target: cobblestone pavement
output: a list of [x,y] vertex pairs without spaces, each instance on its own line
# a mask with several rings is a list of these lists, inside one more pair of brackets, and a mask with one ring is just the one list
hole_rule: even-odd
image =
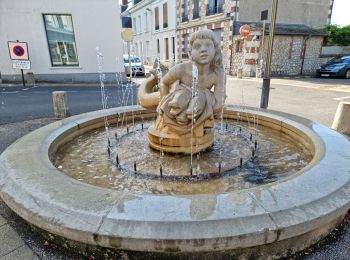
[[[311,80],[278,80],[273,79],[271,87],[270,104],[269,108],[306,117],[325,124],[329,126],[332,121],[338,102],[342,100],[350,100],[350,82],[343,81],[332,84],[331,80],[318,87],[315,86],[322,84]],[[68,250],[45,241],[40,235],[33,233],[29,225],[20,218],[12,211],[0,200],[0,260],[9,259],[82,259],[84,258]],[[339,227],[317,244],[297,254],[285,259],[349,259],[350,251],[350,216],[348,214]],[[252,106],[258,106],[260,101],[261,84],[260,80],[252,79],[245,79],[239,80],[229,77],[227,91],[227,103]],[[54,121],[50,118],[26,121],[18,123],[0,125],[0,153],[6,149],[12,142],[31,131],[42,126]],[[339,84],[342,91],[335,90]]]

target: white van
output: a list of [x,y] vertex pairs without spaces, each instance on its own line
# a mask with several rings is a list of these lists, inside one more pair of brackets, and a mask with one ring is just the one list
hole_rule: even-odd
[[[145,76],[145,70],[144,66],[141,61],[141,60],[138,56],[132,55],[130,56],[131,60],[132,76],[139,75]],[[128,55],[124,54],[123,57],[124,66],[126,75],[129,76],[129,64]]]

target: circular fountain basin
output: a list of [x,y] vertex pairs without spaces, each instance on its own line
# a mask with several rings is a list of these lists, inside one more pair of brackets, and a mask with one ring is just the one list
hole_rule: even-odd
[[225,112],[225,117],[245,121],[258,117],[258,123],[284,133],[294,140],[303,144],[313,155],[311,162],[296,173],[284,179],[271,183],[250,188],[218,193],[177,195],[141,193],[114,190],[83,183],[67,176],[57,169],[50,160],[61,147],[78,136],[104,126],[104,117],[107,116],[112,124],[118,120],[118,115],[145,119],[154,117],[154,113],[135,106],[98,111],[67,118],[39,129],[23,137],[10,146],[0,157],[0,195],[7,205],[28,222],[55,235],[77,242],[119,250],[142,251],[160,255],[175,256],[191,255],[212,258],[220,256],[269,257],[284,256],[307,247],[329,233],[342,219],[350,207],[350,143],[348,138],[324,126],[299,117],[278,112],[248,108],[228,107]]

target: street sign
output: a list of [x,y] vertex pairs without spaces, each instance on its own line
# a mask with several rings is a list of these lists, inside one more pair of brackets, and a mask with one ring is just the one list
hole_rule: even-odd
[[31,70],[29,69],[31,69],[31,64],[29,60],[12,60],[12,65],[13,69]]
[[133,39],[133,33],[131,29],[130,28],[126,28],[121,34],[122,35],[122,39],[126,42],[131,42]]
[[8,44],[9,51],[11,60],[29,60],[28,47],[26,42],[23,42],[9,41]]
[[242,25],[239,30],[240,35],[244,37],[246,37],[251,33],[251,29],[249,25]]
[[268,10],[265,10],[261,12],[261,21],[267,20],[268,18]]

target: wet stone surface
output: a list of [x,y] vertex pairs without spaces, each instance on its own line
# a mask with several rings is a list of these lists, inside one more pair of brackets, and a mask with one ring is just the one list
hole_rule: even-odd
[[107,188],[123,191],[131,191],[137,193],[170,194],[194,194],[226,192],[253,187],[257,185],[273,182],[289,176],[304,167],[312,160],[312,155],[305,147],[279,131],[253,124],[249,125],[241,122],[227,121],[221,126],[219,121],[215,127],[215,141],[213,146],[207,151],[192,156],[192,172],[191,168],[191,155],[168,154],[151,149],[148,145],[147,136],[147,129],[153,122],[137,122],[133,125],[120,127],[116,126],[110,127],[108,132],[110,148],[108,149],[107,133],[102,129],[95,130],[78,137],[61,148],[56,155],[54,165],[65,174],[80,181]]

